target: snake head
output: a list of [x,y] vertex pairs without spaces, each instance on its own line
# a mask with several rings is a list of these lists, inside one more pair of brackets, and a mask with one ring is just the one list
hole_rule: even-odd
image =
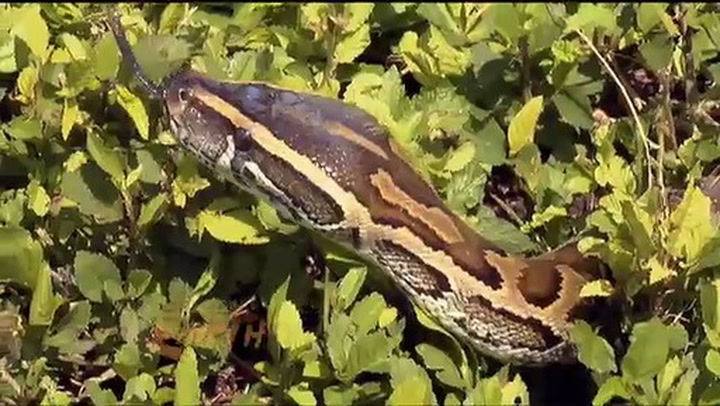
[[207,79],[191,71],[184,71],[174,75],[168,79],[164,92],[164,102],[169,118],[171,130],[181,144],[195,155],[210,169],[216,170],[230,167],[233,159],[249,150],[251,146],[251,141],[249,129],[239,125],[233,119],[232,112],[224,105],[212,102],[218,100],[216,96],[209,91],[206,85]]

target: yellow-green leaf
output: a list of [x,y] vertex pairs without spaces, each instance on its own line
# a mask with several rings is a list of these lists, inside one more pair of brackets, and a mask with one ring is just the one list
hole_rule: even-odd
[[198,219],[201,230],[207,230],[212,236],[218,240],[226,242],[244,244],[264,244],[269,241],[269,237],[265,234],[262,226],[258,220],[249,212],[245,210],[236,210],[223,214],[211,211],[204,211],[199,214]]
[[649,269],[649,282],[651,285],[664,280],[674,274],[674,272],[664,264],[660,262],[656,255],[649,259],[645,265],[646,268]]
[[281,303],[277,313],[276,319],[273,324],[277,340],[281,347],[288,350],[293,350],[304,346],[312,341],[313,336],[303,331],[302,321],[300,315],[295,306],[292,302],[286,300]]
[[47,263],[43,262],[37,277],[32,296],[29,320],[30,325],[41,326],[48,326],[52,322],[55,311],[63,302],[62,296],[54,294],[52,284],[50,267]]
[[471,162],[475,155],[475,147],[474,143],[470,142],[465,142],[458,148],[452,152],[445,165],[445,171],[452,172],[456,172],[461,170]]
[[37,3],[33,5],[26,5],[18,9],[16,9],[12,17],[12,34],[23,40],[34,55],[40,57],[44,54],[49,42],[49,31],[46,23],[40,12],[40,7]]
[[149,202],[143,205],[138,219],[138,226],[143,227],[156,221],[164,210],[168,203],[168,199],[167,195],[163,194],[158,194],[152,198]]
[[28,206],[34,213],[40,217],[43,217],[47,214],[51,200],[43,186],[36,180],[32,180],[28,186],[27,191],[28,200],[27,201]]
[[139,179],[143,169],[142,164],[139,164],[136,168],[130,171],[127,176],[125,182],[125,188],[129,188]]
[[146,141],[149,137],[149,120],[147,112],[144,105],[140,99],[124,86],[118,85],[116,86],[117,94],[117,101],[126,111],[133,121],[142,139]]
[[199,405],[201,400],[200,383],[196,355],[192,347],[186,347],[183,351],[174,373],[175,379],[175,405]]
[[704,246],[711,240],[715,233],[715,228],[711,216],[711,201],[699,188],[695,186],[688,188],[682,201],[671,215],[670,219],[672,230],[669,236],[669,252],[676,257],[685,259],[688,263],[693,264],[698,260]]
[[83,151],[74,151],[63,164],[64,169],[68,172],[73,172],[77,170],[84,165],[87,161],[87,154]]
[[363,52],[366,47],[370,44],[369,25],[365,24],[356,31],[341,40],[335,49],[334,56],[337,63],[350,63],[359,55]]
[[508,132],[508,139],[510,155],[514,155],[526,145],[534,142],[534,136],[537,122],[543,107],[543,96],[536,96],[526,103],[511,121]]
[[63,140],[67,140],[70,132],[75,124],[78,120],[80,111],[76,101],[73,97],[73,99],[65,99],[63,111],[61,131],[62,136]]
[[599,279],[587,283],[581,288],[580,297],[606,297],[612,294],[613,290],[613,287],[610,281],[603,279]]

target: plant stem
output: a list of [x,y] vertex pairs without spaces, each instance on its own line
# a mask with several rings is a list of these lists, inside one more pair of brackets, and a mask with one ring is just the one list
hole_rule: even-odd
[[587,36],[576,28],[574,31],[586,44],[594,53],[620,90],[630,110],[636,126],[636,131],[641,141],[647,162],[647,169],[648,187],[653,184],[653,177],[651,165],[652,159],[650,152],[651,143],[647,136],[644,126],[641,121],[632,99],[627,89],[608,62],[602,55]]

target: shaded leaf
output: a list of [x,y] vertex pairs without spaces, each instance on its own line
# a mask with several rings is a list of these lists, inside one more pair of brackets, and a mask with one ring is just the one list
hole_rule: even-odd
[[599,373],[614,372],[617,370],[615,362],[615,356],[613,348],[601,337],[594,332],[589,324],[583,321],[580,321],[575,323],[570,332],[571,340],[578,346],[578,357],[580,361],[591,369]]
[[101,302],[103,298],[103,291],[108,293],[107,286],[113,286],[105,284],[109,282],[119,286],[121,282],[119,270],[111,260],[104,256],[86,251],[78,251],[75,257],[74,264],[75,278],[79,289],[84,296],[94,302]]

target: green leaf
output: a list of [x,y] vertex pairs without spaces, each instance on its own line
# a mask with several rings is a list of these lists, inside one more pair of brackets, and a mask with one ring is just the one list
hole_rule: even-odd
[[643,33],[648,33],[658,24],[662,21],[660,14],[664,12],[665,5],[658,3],[641,3],[637,6],[636,13],[636,19],[638,27]]
[[360,396],[360,394],[357,387],[353,386],[340,385],[336,385],[323,388],[323,393],[324,403],[328,405],[339,404],[353,404]]
[[[657,388],[659,396],[669,395],[676,381],[684,372],[679,357],[672,357],[667,363],[660,374],[658,375],[657,382]],[[720,356],[719,358],[714,361],[720,361]],[[716,365],[720,367],[720,364]]]
[[183,351],[180,359],[175,369],[174,375],[176,384],[174,403],[179,406],[182,405],[195,405],[200,404],[201,399],[200,384],[197,361],[195,352],[192,347],[186,347]]
[[276,231],[285,234],[293,234],[300,228],[297,225],[283,222],[278,213],[277,210],[264,199],[259,199],[255,208],[255,214],[262,224],[266,229]]
[[672,390],[672,393],[666,404],[676,405],[683,404],[691,404],[694,399],[693,393],[694,395],[695,382],[699,375],[699,371],[693,366],[688,372],[684,373]]
[[613,293],[614,289],[612,283],[605,279],[597,279],[589,282],[583,285],[579,297],[605,297],[609,296]]
[[63,140],[67,140],[71,130],[78,121],[80,116],[80,111],[76,101],[73,97],[69,99],[65,99],[63,112],[61,129],[61,133]]
[[158,30],[159,33],[164,34],[171,34],[177,31],[180,23],[185,16],[188,10],[188,4],[175,3],[171,3],[166,6],[161,15]]
[[616,372],[617,369],[615,361],[615,356],[613,348],[601,337],[594,332],[589,324],[584,321],[579,321],[574,324],[570,332],[570,338],[577,347],[579,360],[589,368],[599,373]]
[[375,4],[369,3],[345,3],[343,9],[343,16],[345,20],[343,27],[344,32],[354,32],[363,26],[365,26],[368,19],[373,11]]
[[141,211],[137,221],[138,227],[144,227],[152,224],[160,219],[168,205],[168,196],[164,194],[159,194],[155,196],[148,202],[142,205]]
[[674,46],[674,42],[666,35],[662,34],[658,34],[651,37],[650,41],[643,43],[639,48],[640,53],[648,66],[654,71],[658,71],[667,68],[671,62]]
[[17,79],[17,86],[19,93],[17,99],[23,103],[28,104],[33,103],[36,97],[37,86],[38,82],[38,69],[32,65],[24,68],[20,73]]
[[37,180],[32,180],[27,187],[27,202],[28,206],[34,213],[40,217],[44,217],[48,213],[50,201],[50,198],[41,184]]
[[166,34],[165,35],[143,36],[133,48],[135,54],[141,67],[151,80],[158,81],[169,74],[178,70],[181,66],[190,56],[190,44],[174,35]]
[[146,290],[149,286],[152,279],[152,274],[145,270],[139,269],[133,269],[128,276],[126,291],[127,293],[127,297],[131,299],[135,299],[141,296]]
[[[340,313],[332,317],[332,318],[326,334],[325,340],[328,350],[328,354],[333,367],[338,371],[345,371],[347,364],[347,359],[352,343],[350,336],[351,320],[345,313]],[[340,379],[346,382],[341,375]]]
[[63,164],[63,168],[68,172],[73,172],[77,170],[83,166],[87,161],[87,154],[83,151],[76,151],[71,154]]
[[704,329],[710,343],[716,348],[720,347],[720,279],[714,279],[710,281],[705,281],[701,283],[700,294],[700,300],[702,315]]
[[7,133],[12,137],[19,140],[25,140],[40,139],[43,137],[42,128],[42,123],[35,118],[24,116],[17,116],[11,120],[7,127]]
[[632,394],[628,389],[623,379],[617,376],[612,376],[605,380],[598,390],[593,400],[592,404],[595,406],[599,406],[606,405],[611,400],[616,397],[628,400],[632,399]]
[[691,264],[696,264],[704,247],[715,234],[715,225],[711,218],[711,201],[698,187],[688,187],[682,201],[673,212],[670,219],[671,231],[668,239],[670,253],[679,258],[684,258]]
[[152,376],[144,372],[139,375],[131,378],[127,381],[123,397],[123,402],[128,403],[144,402],[149,399],[152,399],[156,391],[156,385]]
[[353,307],[350,317],[357,328],[356,334],[359,336],[365,334],[377,326],[380,317],[383,311],[387,308],[384,298],[376,292],[373,292],[365,297]]
[[523,28],[521,20],[521,13],[517,5],[508,3],[500,3],[496,4],[493,4],[487,12],[489,14],[488,19],[492,22],[493,30],[502,35],[507,42],[512,44],[517,43],[517,41],[523,33]]
[[372,333],[359,336],[350,348],[347,360],[347,366],[345,372],[348,378],[355,379],[362,371],[377,372],[379,368],[384,367],[385,363],[389,360],[394,348],[399,344],[399,337],[394,340],[390,337],[387,337],[383,331],[377,331]]
[[197,161],[189,155],[184,155],[178,165],[176,175],[172,185],[173,191],[173,198],[176,204],[180,207],[184,207],[186,202],[187,197],[193,197],[198,191],[202,190],[210,185],[209,181],[201,177],[198,172]]
[[291,387],[288,391],[288,395],[299,405],[316,405],[317,403],[314,394],[311,390],[301,387],[304,385],[296,385]]
[[670,349],[670,340],[668,327],[663,324],[656,317],[649,321],[636,324],[633,329],[628,350],[622,362],[622,367],[623,375],[633,380],[637,381],[655,376],[663,367],[667,361]]
[[433,396],[426,382],[422,378],[418,377],[416,378],[411,378],[403,381],[393,388],[393,392],[387,402],[387,405],[413,405],[430,404],[430,400]]
[[162,167],[156,156],[157,154],[152,151],[156,150],[148,149],[139,149],[135,150],[135,154],[138,165],[142,168],[139,181],[150,184],[158,184],[165,179],[164,172]]
[[89,131],[87,135],[87,147],[88,151],[100,168],[110,175],[114,182],[118,185],[122,184],[124,177],[124,165],[120,156],[115,150],[107,146],[99,136],[94,131]]
[[124,182],[124,189],[128,189],[139,180],[140,176],[142,172],[142,164],[139,164],[136,168],[131,170],[127,175]]
[[149,136],[149,120],[148,115],[142,100],[135,95],[128,89],[121,85],[116,85],[116,89],[117,101],[132,119],[140,135],[143,140],[148,140]]
[[246,210],[234,210],[223,214],[213,211],[204,210],[198,216],[199,229],[206,230],[217,240],[231,243],[246,244],[252,245],[257,244],[266,244],[270,238],[266,235],[262,226],[256,217]]
[[591,36],[591,32],[600,28],[607,30],[611,30],[617,27],[616,16],[615,12],[607,5],[587,3],[581,3],[576,13],[571,16],[567,19],[567,24],[565,30],[567,32],[574,30],[581,30],[586,32],[586,34]]
[[113,33],[108,32],[99,40],[95,47],[95,52],[93,60],[93,70],[98,79],[102,81],[107,81],[115,79],[120,65],[120,57],[119,50],[112,34]]
[[577,88],[564,89],[554,95],[552,99],[561,116],[564,121],[574,126],[587,130],[591,129],[594,123],[592,115],[592,108],[590,99]]
[[90,398],[93,404],[100,406],[112,406],[118,404],[118,400],[110,389],[102,389],[98,380],[96,379],[89,379],[86,383],[85,387]]
[[508,132],[509,151],[510,155],[515,155],[526,145],[534,142],[534,136],[537,122],[543,107],[543,96],[536,96],[526,103],[511,121]]
[[438,403],[432,390],[432,385],[427,373],[410,359],[402,358],[398,359],[396,358],[390,363],[393,391],[387,401],[387,405],[433,405]]
[[351,63],[357,56],[361,54],[370,43],[370,33],[369,35],[370,26],[366,24],[361,26],[358,30],[354,32],[340,41],[335,49],[334,56],[337,63]]
[[312,334],[303,332],[302,321],[299,313],[292,302],[286,300],[281,303],[278,312],[276,321],[274,324],[276,337],[281,347],[288,350],[295,350],[311,343],[314,338]]
[[338,304],[341,310],[347,310],[355,300],[364,282],[368,270],[364,267],[356,267],[349,270],[347,274],[343,278],[337,290],[337,296]]
[[66,197],[77,203],[81,212],[86,215],[91,216],[99,223],[109,223],[118,221],[123,218],[124,212],[118,191],[114,185],[108,180],[103,172],[96,165],[92,164],[90,165],[83,165],[81,169],[63,174],[61,185],[62,194]]
[[0,227],[0,281],[12,281],[31,289],[38,285],[38,278],[42,276],[43,269],[43,250],[39,243],[33,240],[30,233],[24,229],[8,227]]
[[122,310],[119,318],[121,335],[124,340],[129,343],[136,343],[140,330],[140,324],[138,316],[136,312],[131,307],[127,307]]
[[10,73],[15,72],[19,69],[16,62],[15,47],[15,38],[7,33],[3,32],[4,33],[0,33],[0,72],[5,73]]
[[648,281],[650,285],[663,281],[672,276],[674,272],[666,265],[661,262],[660,261],[657,256],[654,256],[648,260],[645,267],[649,269],[649,281]]
[[12,34],[23,40],[34,55],[42,58],[49,43],[49,33],[47,25],[45,21],[40,14],[41,9],[39,5],[26,5],[16,10],[15,8],[12,19]]
[[51,324],[56,310],[64,301],[62,296],[54,294],[51,276],[51,268],[44,262],[37,276],[37,281],[34,287],[30,307],[29,324],[33,326],[47,326]]
[[54,328],[51,334],[47,335],[42,342],[44,346],[57,348],[62,353],[84,353],[96,345],[92,341],[88,347],[86,342],[78,340],[78,336],[88,325],[90,321],[91,309],[89,302],[85,301],[75,302],[70,304],[70,310]]
[[74,262],[75,278],[80,292],[87,298],[94,302],[101,302],[103,298],[103,291],[110,295],[112,291],[107,287],[115,285],[121,286],[121,279],[119,270],[111,260],[104,256],[86,251],[77,251]]
[[184,312],[189,312],[200,299],[212,291],[216,284],[219,276],[219,266],[221,258],[220,254],[217,251],[213,252],[207,267],[203,271],[188,298]]
[[437,378],[444,384],[460,389],[465,389],[465,382],[453,361],[446,353],[434,346],[422,343],[416,346],[415,349],[422,358],[427,368],[436,371]]
[[378,320],[378,327],[382,328],[386,327],[395,321],[397,318],[398,313],[396,308],[387,308],[383,309]]
[[67,33],[61,33],[58,38],[60,42],[66,48],[73,60],[81,60],[88,59],[88,56],[83,44],[79,38],[74,35]]
[[448,159],[445,164],[444,170],[450,172],[456,172],[461,170],[469,164],[473,159],[475,155],[475,144],[471,142],[465,142],[460,147],[453,151]]

